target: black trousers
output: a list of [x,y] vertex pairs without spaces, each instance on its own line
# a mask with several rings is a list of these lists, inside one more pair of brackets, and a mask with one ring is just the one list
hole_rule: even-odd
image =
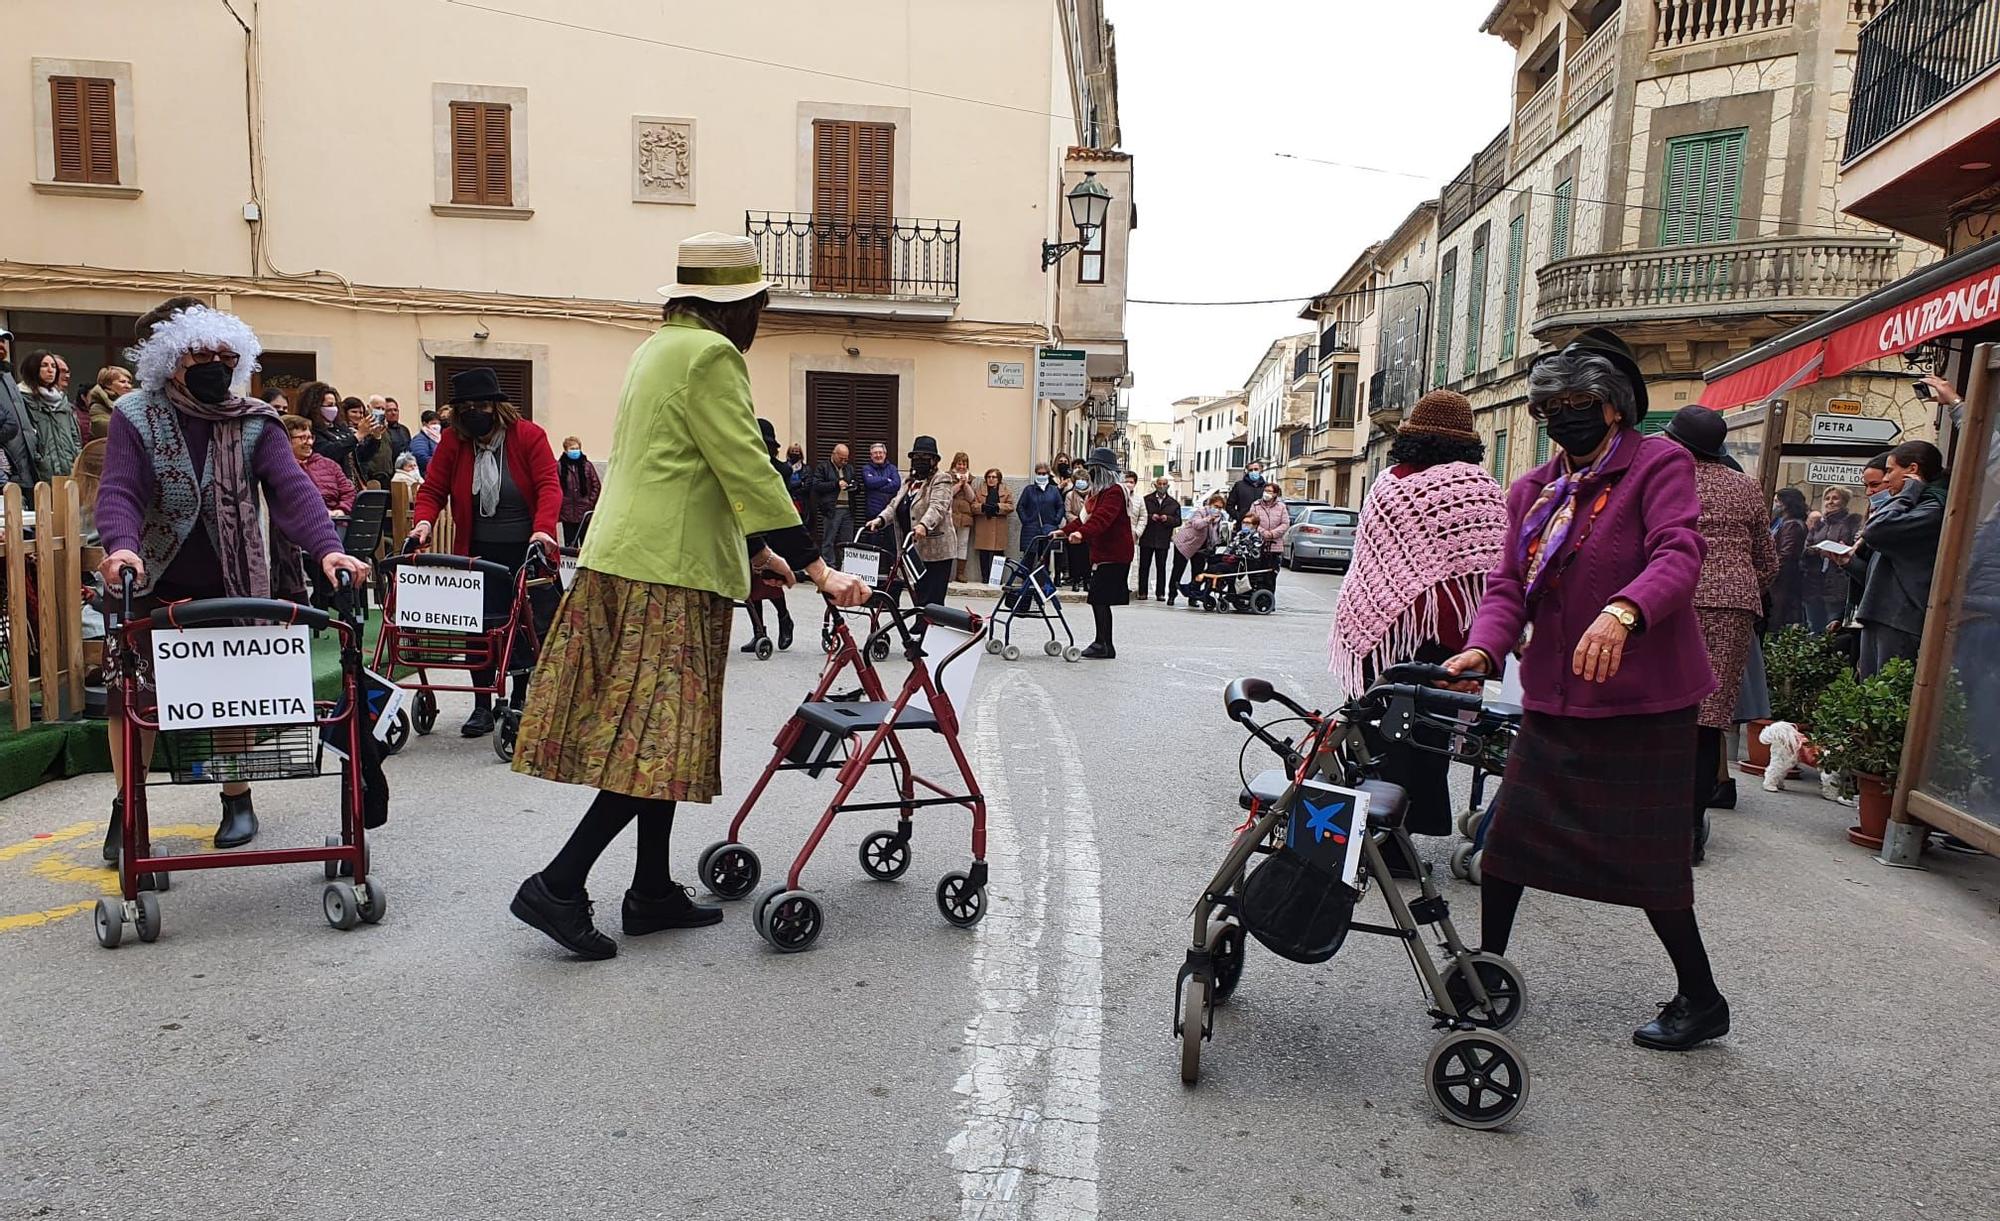
[[1177,558],[1179,551],[1167,546],[1157,547],[1141,546],[1140,551],[1140,561],[1137,585],[1137,592],[1144,594],[1150,577],[1157,573],[1156,596],[1163,599],[1167,596],[1168,552],[1172,551]]
[[948,587],[958,562],[947,558],[935,561],[919,561],[923,566],[923,573],[914,586],[915,604],[920,607],[936,604],[943,605],[948,595]]
[[[470,542],[469,551],[472,558],[503,565],[513,574],[518,574],[526,560],[529,542],[497,542],[481,540],[475,536]],[[529,599],[534,638],[537,643],[546,637],[561,600],[559,584],[551,583],[530,587]],[[501,581],[488,575],[484,590],[484,612],[488,623],[496,625],[505,621],[511,612],[515,586],[513,580]],[[530,645],[525,635],[518,635],[514,641],[508,664],[516,678],[514,695],[518,698],[524,694],[527,676],[534,666],[539,647]],[[494,683],[494,672],[489,669],[470,673],[473,684],[484,686]],[[490,696],[475,696],[475,703],[485,704]]]

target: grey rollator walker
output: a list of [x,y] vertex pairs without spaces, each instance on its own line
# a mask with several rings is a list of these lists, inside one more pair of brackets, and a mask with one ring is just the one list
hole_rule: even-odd
[[[1450,1122],[1478,1130],[1501,1126],[1515,1117],[1528,1101],[1531,1078],[1522,1053],[1501,1032],[1513,1026],[1524,1010],[1526,996],[1519,970],[1504,957],[1468,950],[1450,918],[1449,904],[1423,870],[1414,896],[1406,897],[1387,870],[1383,848],[1393,840],[1408,860],[1418,860],[1403,822],[1409,803],[1405,790],[1378,777],[1380,743],[1408,741],[1465,762],[1487,750],[1480,696],[1429,686],[1453,677],[1437,666],[1410,663],[1389,668],[1375,686],[1331,715],[1307,710],[1260,678],[1237,679],[1224,692],[1227,712],[1284,762],[1251,778],[1238,800],[1250,814],[1194,908],[1192,943],[1178,975],[1173,1031],[1180,1041],[1182,1081],[1192,1086],[1199,1078],[1202,1043],[1212,1037],[1214,1007],[1232,995],[1243,973],[1247,934],[1281,955],[1302,962],[1322,962],[1337,952],[1350,930],[1402,940],[1412,962],[1435,1028],[1444,1032],[1427,1059],[1423,1082],[1434,1107]],[[1328,785],[1367,794],[1366,826],[1351,828],[1361,838],[1359,870],[1353,887],[1293,849],[1292,823]],[[1377,882],[1392,922],[1385,926],[1352,919],[1353,908]],[[1256,721],[1257,706],[1275,701],[1296,715],[1267,725]],[[1295,720],[1306,728],[1298,741],[1272,731]],[[1424,945],[1424,929],[1434,929],[1441,955]]]

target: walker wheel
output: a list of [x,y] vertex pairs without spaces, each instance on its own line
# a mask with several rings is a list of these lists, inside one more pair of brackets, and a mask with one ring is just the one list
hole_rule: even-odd
[[789,890],[779,892],[768,898],[760,910],[759,931],[772,947],[783,953],[796,953],[809,948],[817,939],[823,928],[823,913],[817,901],[804,891]]
[[1253,590],[1249,599],[1249,609],[1256,614],[1263,615],[1271,614],[1275,608],[1275,598],[1271,591],[1264,589]]
[[1003,646],[1002,641],[995,637],[989,636],[985,643],[985,651],[991,655],[998,655],[1002,650]]
[[888,638],[884,637],[877,640],[870,651],[875,660],[886,660],[890,654],[890,646]]
[[940,912],[947,921],[957,927],[969,928],[979,923],[986,913],[985,887],[974,887],[967,873],[954,871],[942,876],[936,891],[936,899]]
[[387,734],[383,740],[383,748],[385,755],[395,755],[406,745],[411,735],[412,728],[411,719],[406,711],[399,710]]
[[1021,653],[1019,646],[1009,643],[1004,646],[1001,654],[1004,660],[1011,662],[1019,660]]
[[889,829],[870,833],[860,844],[859,859],[864,871],[875,880],[890,881],[900,877],[908,870],[912,857],[907,837]]
[[761,875],[761,864],[756,854],[745,845],[729,841],[719,841],[705,848],[698,859],[697,875],[707,889],[723,899],[733,900],[742,898],[753,890]]
[[1467,873],[1466,880],[1475,886],[1482,885],[1482,874],[1483,848],[1478,848],[1471,855],[1467,864]]
[[500,761],[511,763],[514,757],[521,714],[512,708],[504,708],[498,714],[498,724],[492,738],[493,748]]
[[1182,977],[1179,987],[1179,1026],[1176,1032],[1181,1039],[1180,1076],[1184,1085],[1194,1086],[1199,1081],[1201,1047],[1209,1021],[1208,984],[1204,977],[1194,971]]
[[775,648],[770,638],[766,637],[759,637],[755,642],[755,656],[760,661],[767,661],[775,654]]
[[1071,645],[1063,649],[1061,656],[1065,662],[1079,662],[1082,656],[1082,650],[1077,646]]
[[334,881],[323,889],[323,912],[330,926],[343,931],[351,930],[360,923],[360,903],[352,885],[343,881]]
[[[330,881],[343,877],[352,877],[356,873],[352,864],[344,861],[327,860],[324,864],[325,878]],[[325,836],[324,845],[329,848],[340,848],[345,842],[340,835]],[[364,877],[369,873],[367,868],[368,854],[364,847],[361,856],[362,868],[361,872]]]
[[1058,640],[1050,639],[1044,643],[1043,649],[1046,655],[1053,657],[1060,656],[1063,652],[1063,646]]
[[1470,878],[1471,859],[1474,853],[1478,851],[1477,845],[1468,840],[1455,845],[1451,851],[1448,864],[1451,875],[1456,878],[1465,880]]
[[157,940],[161,931],[161,913],[157,893],[150,891],[143,891],[138,895],[136,915],[134,921],[135,929],[142,943],[151,943]]
[[1483,1030],[1450,1032],[1434,1046],[1425,1068],[1425,1087],[1433,1105],[1444,1118],[1460,1126],[1475,1129],[1491,1129],[1505,1124],[1517,1115],[1529,1099],[1531,1077],[1518,1050],[1503,1035]]
[[1480,811],[1469,809],[1458,814],[1455,824],[1459,834],[1468,840],[1477,839],[1477,828]]
[[1244,967],[1246,939],[1243,927],[1231,921],[1225,921],[1220,932],[1212,939],[1210,949],[1214,974],[1212,1003],[1219,1004],[1229,999],[1240,981]]
[[434,693],[427,690],[420,690],[415,694],[413,702],[413,721],[416,732],[420,735],[428,736],[435,727],[438,714],[438,706]]
[[[1468,955],[1449,966],[1445,980],[1447,993],[1459,1016],[1484,1029],[1504,1031],[1516,1024],[1525,1009],[1525,990],[1520,971],[1504,956],[1483,952]],[[1489,1004],[1483,1005],[1475,1000],[1467,975],[1468,971],[1474,973],[1487,995]]]
[[838,647],[838,638],[833,632],[822,631],[821,640],[823,652],[828,655],[833,654]]
[[94,917],[94,925],[97,939],[102,948],[116,949],[121,942],[124,917],[122,902],[118,899],[110,897],[101,897],[97,900]]
[[386,889],[378,879],[369,876],[363,883],[359,890],[360,905],[357,913],[361,921],[368,924],[377,924],[385,917],[387,909]]

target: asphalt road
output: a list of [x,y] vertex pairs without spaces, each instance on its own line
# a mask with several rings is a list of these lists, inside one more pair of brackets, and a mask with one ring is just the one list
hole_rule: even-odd
[[[1531,894],[1511,953],[1526,974],[1529,1011],[1513,1033],[1534,1071],[1532,1101],[1510,1130],[1471,1133],[1437,1118],[1419,1081],[1434,1036],[1402,949],[1361,937],[1322,967],[1296,966],[1253,947],[1241,989],[1220,1014],[1198,1088],[1182,1087],[1168,1023],[1192,903],[1235,827],[1239,735],[1224,718],[1218,693],[1228,678],[1256,673],[1324,702],[1324,642],[1335,579],[1286,576],[1280,613],[1259,620],[1137,605],[1119,614],[1120,658],[1112,663],[982,659],[965,746],[991,798],[992,915],[971,933],[944,924],[931,899],[937,876],[970,860],[969,818],[958,810],[920,815],[914,866],[900,883],[870,882],[854,862],[870,813],[838,822],[805,874],[829,921],[814,950],[781,957],[758,940],[742,904],[717,928],[626,941],[616,961],[576,964],[505,912],[513,887],[555,850],[587,794],[511,775],[484,745],[453,737],[462,703],[390,765],[396,809],[373,854],[393,898],[385,923],[342,934],[323,922],[317,866],[186,874],[164,900],[164,937],[102,951],[83,908],[106,884],[95,853],[109,777],[55,783],[0,806],[0,1218],[957,1218],[1145,1221],[1202,1217],[1927,1218],[1993,1216],[1992,1151],[2000,1145],[2000,862],[1946,857],[1925,873],[1887,870],[1843,840],[1847,812],[1812,795],[1746,792],[1741,810],[1720,816],[1698,902],[1736,1028],[1726,1041],[1680,1057],[1633,1048],[1628,1033],[1673,991],[1668,966],[1638,913]],[[731,665],[725,799],[683,812],[674,854],[685,877],[765,760],[768,740],[817,673],[810,635],[786,655]],[[832,784],[791,775],[773,785],[745,833],[773,876],[802,841]],[[264,843],[314,843],[335,826],[327,781],[261,789]],[[210,790],[154,789],[155,819],[190,849],[215,818]],[[592,880],[602,922],[615,929],[630,840],[617,844]],[[1446,884],[1466,934],[1477,932],[1475,888]],[[926,741],[920,759],[949,771],[943,750]]]

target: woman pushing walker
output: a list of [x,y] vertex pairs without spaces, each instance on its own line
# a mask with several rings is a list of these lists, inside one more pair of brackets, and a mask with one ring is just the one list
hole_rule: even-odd
[[[590,867],[628,823],[637,822],[637,864],[621,910],[627,936],[716,923],[722,911],[698,904],[670,875],[669,843],[677,801],[707,802],[719,791],[723,684],[733,602],[747,597],[751,564],[789,582],[799,570],[840,606],[859,606],[871,593],[867,584],[822,562],[759,435],[745,360],[770,289],[750,238],[707,232],[680,243],[675,283],[663,287],[665,324],[634,353],[617,415],[604,490],[578,560],[578,572],[542,653],[520,728],[514,768],[529,775],[597,789],[597,796],[549,865],[520,884],[511,911],[582,959],[611,958],[618,945],[596,929],[586,883]],[[746,565],[747,535],[761,535],[767,547]]]

